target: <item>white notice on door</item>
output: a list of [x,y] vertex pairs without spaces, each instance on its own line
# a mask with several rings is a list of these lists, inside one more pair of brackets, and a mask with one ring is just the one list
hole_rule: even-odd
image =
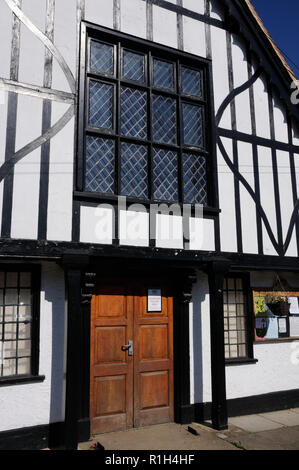
[[278,318],[278,323],[279,333],[283,334],[287,333],[287,319],[285,318]]
[[299,312],[298,297],[289,297],[288,300],[290,304],[290,313],[293,314],[297,314],[298,316]]
[[147,311],[150,312],[161,312],[162,308],[162,302],[161,289],[148,289],[148,302]]

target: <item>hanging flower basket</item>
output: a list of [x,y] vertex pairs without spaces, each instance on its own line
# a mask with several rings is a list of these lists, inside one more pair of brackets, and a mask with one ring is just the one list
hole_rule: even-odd
[[281,299],[277,300],[274,298],[273,297],[269,303],[267,303],[267,304],[272,313],[276,316],[287,316],[289,315],[290,303],[287,301],[289,300],[283,300]]

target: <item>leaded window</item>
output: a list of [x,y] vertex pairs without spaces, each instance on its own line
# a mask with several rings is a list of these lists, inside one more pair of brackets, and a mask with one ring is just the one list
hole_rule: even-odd
[[252,358],[253,351],[252,348],[252,339],[250,323],[249,304],[248,300],[247,283],[246,278],[241,275],[237,275],[227,277],[224,282],[223,294],[224,312],[224,332],[225,354],[226,360],[242,360]]
[[24,266],[12,265],[8,267],[0,267],[0,381],[13,377],[37,375],[37,367],[38,341],[37,335],[38,331],[37,284],[37,270],[31,267],[27,268]]
[[85,85],[85,120],[84,131],[79,131],[79,141],[82,151],[83,164],[79,164],[78,181],[78,190],[107,198],[118,195],[123,195],[135,200],[170,202],[211,205],[207,177],[211,167],[207,129],[208,111],[207,107],[206,64],[193,56],[166,49],[145,41],[135,41],[122,34],[103,33],[99,36],[89,37],[87,43],[87,65],[84,77]]

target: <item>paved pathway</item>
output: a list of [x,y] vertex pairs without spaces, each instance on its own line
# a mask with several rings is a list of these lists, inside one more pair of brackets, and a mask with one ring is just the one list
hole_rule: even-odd
[[98,442],[107,450],[238,450],[242,449],[253,450],[299,450],[299,408],[261,414],[238,417],[229,419],[229,429],[222,432],[213,430],[210,423],[200,424],[194,423],[190,426],[171,423],[132,429],[127,431],[95,435],[90,441],[79,444],[79,449],[89,450],[93,444]]

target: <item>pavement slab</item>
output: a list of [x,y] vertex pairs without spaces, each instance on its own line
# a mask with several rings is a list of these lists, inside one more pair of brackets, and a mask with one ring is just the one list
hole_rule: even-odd
[[291,410],[281,410],[283,411],[269,412],[271,413],[259,414],[259,415],[271,421],[281,424],[285,426],[299,426],[299,412],[295,412]]
[[259,432],[251,433],[244,431],[236,433],[235,431],[230,431],[226,433],[228,441],[237,445],[241,448],[248,450],[299,450],[299,426],[295,427],[283,427],[278,429]]
[[283,427],[283,424],[269,420],[263,416],[257,415],[248,415],[239,417],[229,418],[228,423],[238,427],[245,431],[250,432],[258,432],[271,430],[276,429]]

